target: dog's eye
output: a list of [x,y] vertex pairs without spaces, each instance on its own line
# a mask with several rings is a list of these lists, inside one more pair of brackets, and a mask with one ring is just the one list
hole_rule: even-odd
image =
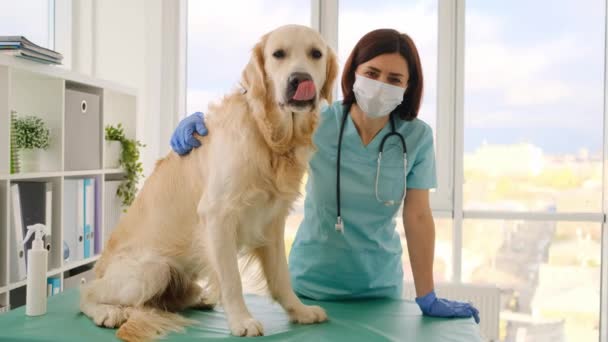
[[281,49],[277,50],[273,53],[274,58],[281,59],[285,57],[285,51]]
[[311,56],[315,59],[320,59],[322,56],[323,55],[321,51],[317,49],[313,49],[311,52]]

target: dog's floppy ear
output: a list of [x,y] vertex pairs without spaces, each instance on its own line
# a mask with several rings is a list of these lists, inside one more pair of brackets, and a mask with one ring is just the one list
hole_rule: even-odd
[[333,88],[334,82],[337,76],[338,69],[338,65],[336,56],[332,49],[329,46],[327,51],[328,51],[326,63],[326,75],[325,82],[320,92],[320,97],[326,99],[330,105],[333,101]]
[[253,47],[250,59],[243,72],[241,81],[242,85],[248,93],[249,98],[260,99],[265,99],[267,94],[266,77],[264,66],[264,48],[266,40],[266,36],[263,36],[259,42]]

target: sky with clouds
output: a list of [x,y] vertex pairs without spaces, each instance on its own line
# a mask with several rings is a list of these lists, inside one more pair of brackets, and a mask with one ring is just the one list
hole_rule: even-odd
[[[601,151],[602,129],[604,57],[604,26],[605,0],[518,0],[502,1],[466,0],[465,52],[465,151],[472,152],[484,142],[492,144],[506,144],[529,142],[538,146],[547,154],[577,153],[582,148],[595,152]],[[299,0],[233,0],[209,1],[189,0],[188,47],[188,112],[205,111],[209,101],[216,100],[235,86],[248,59],[250,50],[262,34],[284,24],[293,23],[310,25],[310,2]],[[425,96],[419,117],[434,126],[436,118],[437,36],[437,0],[389,0],[385,1],[345,0],[340,2],[338,57],[341,66],[358,39],[371,30],[382,27],[391,27],[410,34],[420,50],[425,78]],[[0,0],[0,35],[23,35],[44,46],[48,41],[48,0],[30,0],[24,1]]]
[[602,138],[604,52],[604,28],[605,2],[601,0],[575,0],[539,1],[511,0],[507,2],[466,0],[465,65],[465,147],[470,149],[484,142],[501,144],[523,142],[529,142],[541,147],[547,154],[575,153],[582,148],[595,152],[601,152]]
[[[527,142],[537,145],[547,154],[577,153],[582,147],[596,153],[601,151],[603,98],[604,0],[547,0],[537,1],[513,0],[506,2],[466,0],[465,49],[465,150],[471,152],[483,143],[504,144]],[[237,82],[251,48],[260,35],[282,24],[295,23],[310,25],[310,2],[266,0],[213,2],[189,0],[189,92],[188,111],[205,110],[208,101],[219,97]],[[437,35],[437,0],[402,0],[376,1],[340,1],[338,54],[341,66],[357,40],[365,33],[379,27],[391,27],[409,34],[417,44],[421,55],[426,83],[425,95],[420,117],[434,126],[436,119]]]
[[0,36],[11,36],[16,35],[21,36],[25,36],[34,43],[43,46],[48,47],[49,17],[48,11],[49,7],[49,0],[0,0]]
[[197,111],[206,111],[208,102],[220,99],[222,95],[233,89],[238,82],[242,71],[249,59],[251,49],[263,34],[279,26],[286,24],[295,24],[310,25],[311,19],[310,1],[298,0],[255,0],[245,1],[239,0],[203,1],[189,0],[188,5],[188,71],[187,75],[188,89],[188,114]]

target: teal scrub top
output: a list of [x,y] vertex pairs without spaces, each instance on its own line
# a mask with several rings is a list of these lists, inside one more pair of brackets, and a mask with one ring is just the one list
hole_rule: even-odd
[[303,219],[296,235],[289,257],[289,268],[293,287],[297,295],[317,300],[332,300],[381,297],[401,298],[403,281],[402,248],[395,219],[402,204],[401,197],[404,187],[404,172],[407,172],[407,189],[428,189],[436,187],[436,176],[432,129],[418,118],[408,122],[395,117],[396,130],[404,136],[407,148],[407,170],[404,171],[402,144],[397,136],[391,136],[385,143],[378,185],[378,195],[382,201],[393,200],[395,205],[389,206],[377,201],[375,193],[376,168],[380,142],[385,135],[391,132],[390,120],[367,146],[363,144],[349,113],[344,129],[341,156],[341,214],[344,225],[344,233],[335,230],[337,215],[336,192],[336,167],[338,139],[343,110],[341,100],[322,109],[319,126],[313,138],[317,149],[309,163],[308,177]]

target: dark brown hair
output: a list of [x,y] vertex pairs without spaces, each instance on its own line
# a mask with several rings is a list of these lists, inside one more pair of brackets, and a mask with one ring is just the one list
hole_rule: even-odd
[[401,33],[393,29],[378,29],[368,33],[361,38],[355,46],[345,64],[341,82],[342,92],[344,96],[343,105],[345,112],[349,112],[352,104],[356,102],[355,96],[353,90],[353,86],[355,79],[355,72],[358,66],[380,55],[389,53],[398,53],[403,56],[407,63],[409,71],[409,79],[407,83],[407,89],[404,94],[402,103],[395,108],[392,113],[397,114],[401,119],[409,121],[417,117],[422,98],[423,90],[423,77],[420,59],[417,49],[413,41],[407,34]]

